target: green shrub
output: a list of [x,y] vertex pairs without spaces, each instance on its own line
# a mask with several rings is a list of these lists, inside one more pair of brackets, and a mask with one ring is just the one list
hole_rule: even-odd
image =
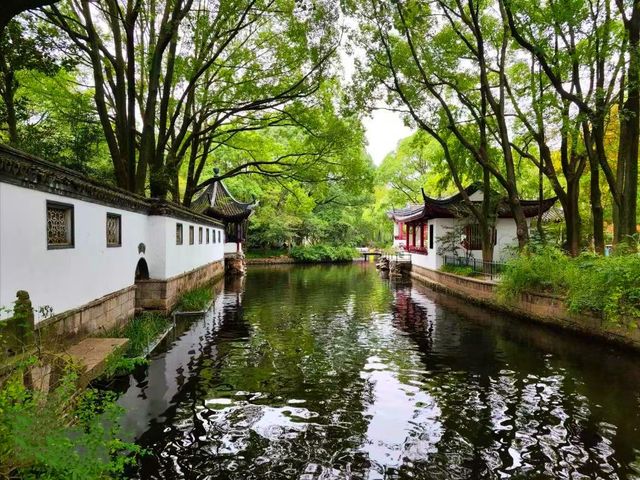
[[344,262],[351,261],[359,255],[355,248],[346,246],[334,246],[319,244],[321,245],[314,245],[294,247],[291,251],[291,257],[297,262],[305,263],[326,262]]
[[245,253],[246,259],[261,258],[267,258],[278,257],[287,255],[287,249],[250,249]]
[[204,310],[210,303],[213,297],[213,288],[210,285],[192,290],[182,295],[176,306],[177,310],[188,312],[196,312]]
[[545,248],[536,253],[524,252],[519,256],[508,261],[505,270],[502,275],[498,290],[501,298],[508,299],[515,297],[525,291],[542,292],[563,295],[567,293],[573,273],[574,266],[570,258],[561,251],[554,248]]
[[635,255],[604,257],[591,254],[584,254],[576,258],[570,258],[557,249],[545,248],[534,253],[526,252],[508,262],[499,285],[499,295],[502,300],[510,300],[525,291],[551,293],[565,296],[568,309],[575,313],[583,312],[600,314],[607,321],[620,321],[623,317],[640,318],[640,256]]
[[624,317],[640,318],[640,256],[635,255],[606,257],[586,256],[578,257],[575,261],[576,266],[571,287],[568,293],[567,304],[572,312],[590,311],[601,313],[605,319],[614,321]]
[[49,479],[101,479],[117,476],[122,473],[127,464],[135,462],[135,455],[142,452],[136,445],[123,442],[118,421],[122,409],[115,403],[115,395],[90,389],[78,394],[76,389],[77,373],[73,370],[65,370],[60,381],[48,394],[37,390],[30,390],[24,386],[23,376],[28,366],[17,370],[5,381],[0,389],[0,478]]

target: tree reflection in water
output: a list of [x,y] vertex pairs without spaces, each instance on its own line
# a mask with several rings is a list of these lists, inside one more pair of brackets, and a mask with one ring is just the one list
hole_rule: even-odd
[[483,478],[506,477],[589,478],[630,478],[638,474],[640,372],[635,358],[564,334],[552,332],[477,308],[422,287],[384,282],[368,265],[252,268],[244,282],[228,284],[206,316],[185,326],[154,359],[144,375],[132,379],[120,402],[128,409],[124,421],[150,453],[132,475],[145,478],[274,479]]

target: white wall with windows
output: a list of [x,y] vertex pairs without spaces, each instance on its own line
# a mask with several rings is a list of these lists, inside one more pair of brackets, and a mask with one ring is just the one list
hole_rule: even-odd
[[[444,255],[451,255],[454,253],[443,251],[441,239],[454,229],[454,225],[462,225],[461,220],[446,218],[432,219],[428,221],[426,241],[426,245],[428,249],[426,254],[420,253],[411,253],[412,263],[423,268],[438,269],[444,264]],[[510,218],[499,218],[496,222],[496,242],[494,248],[494,261],[506,261],[513,253],[514,248],[517,247],[517,229],[514,220]],[[482,251],[480,248],[476,249],[466,250],[462,245],[464,238],[460,238],[460,246],[457,250],[457,255],[463,257],[468,254],[480,261],[482,258]],[[433,231],[433,239],[429,238]],[[531,219],[527,219],[529,225]]]
[[[79,306],[133,284],[136,265],[139,257],[138,244],[147,241],[147,227],[148,219],[146,215],[6,184],[0,184],[0,306],[11,307],[18,290],[27,290],[35,307],[50,306],[56,314]],[[57,202],[53,205],[70,206],[71,225],[67,225],[70,242],[49,244],[47,202]],[[121,246],[107,246],[107,213],[121,215]],[[61,231],[65,228],[58,225],[57,230]],[[147,244],[147,252],[153,250]]]
[[[224,234],[223,229],[167,217],[151,217],[158,225],[159,233],[162,237],[165,251],[165,269],[163,276],[154,278],[170,278],[192,270],[207,264],[224,258],[223,241]],[[182,228],[182,243],[179,243],[178,228],[181,224]],[[207,244],[206,229],[210,231],[209,235],[210,243]],[[202,228],[202,239],[200,235],[200,228]],[[189,233],[193,231],[193,239]],[[217,240],[219,236],[221,241]]]
[[[136,267],[140,257],[145,258],[151,278],[167,279],[224,258],[223,229],[163,216],[149,216],[144,213],[130,211],[4,183],[0,183],[0,307],[11,308],[18,290],[28,290],[34,307],[50,306],[55,314],[79,307],[94,300],[134,284]],[[184,224],[183,245],[176,245],[176,223]],[[189,245],[189,226],[194,227],[194,243]],[[206,229],[210,230],[210,242],[206,242]],[[199,235],[199,228],[203,229],[202,244]]]

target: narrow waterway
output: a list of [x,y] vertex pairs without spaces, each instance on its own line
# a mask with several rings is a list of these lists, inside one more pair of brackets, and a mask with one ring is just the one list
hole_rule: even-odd
[[123,423],[149,452],[132,476],[136,478],[265,479],[315,480],[320,479],[590,478],[640,478],[640,358],[564,333],[553,332],[475,307],[415,284],[395,284],[384,279],[368,264],[341,266],[251,268],[243,281],[228,282],[205,318],[184,322],[160,353],[155,354],[149,367],[130,377],[120,401],[127,411]]

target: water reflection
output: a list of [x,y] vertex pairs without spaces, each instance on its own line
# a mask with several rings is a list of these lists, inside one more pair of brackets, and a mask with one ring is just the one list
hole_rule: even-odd
[[341,267],[281,267],[250,270],[245,283],[228,284],[207,315],[184,326],[140,378],[132,378],[120,402],[128,409],[124,421],[150,453],[132,475],[139,478],[300,479],[563,478],[640,478],[640,409],[640,375],[637,358],[517,322],[416,285],[388,283],[365,264]]

